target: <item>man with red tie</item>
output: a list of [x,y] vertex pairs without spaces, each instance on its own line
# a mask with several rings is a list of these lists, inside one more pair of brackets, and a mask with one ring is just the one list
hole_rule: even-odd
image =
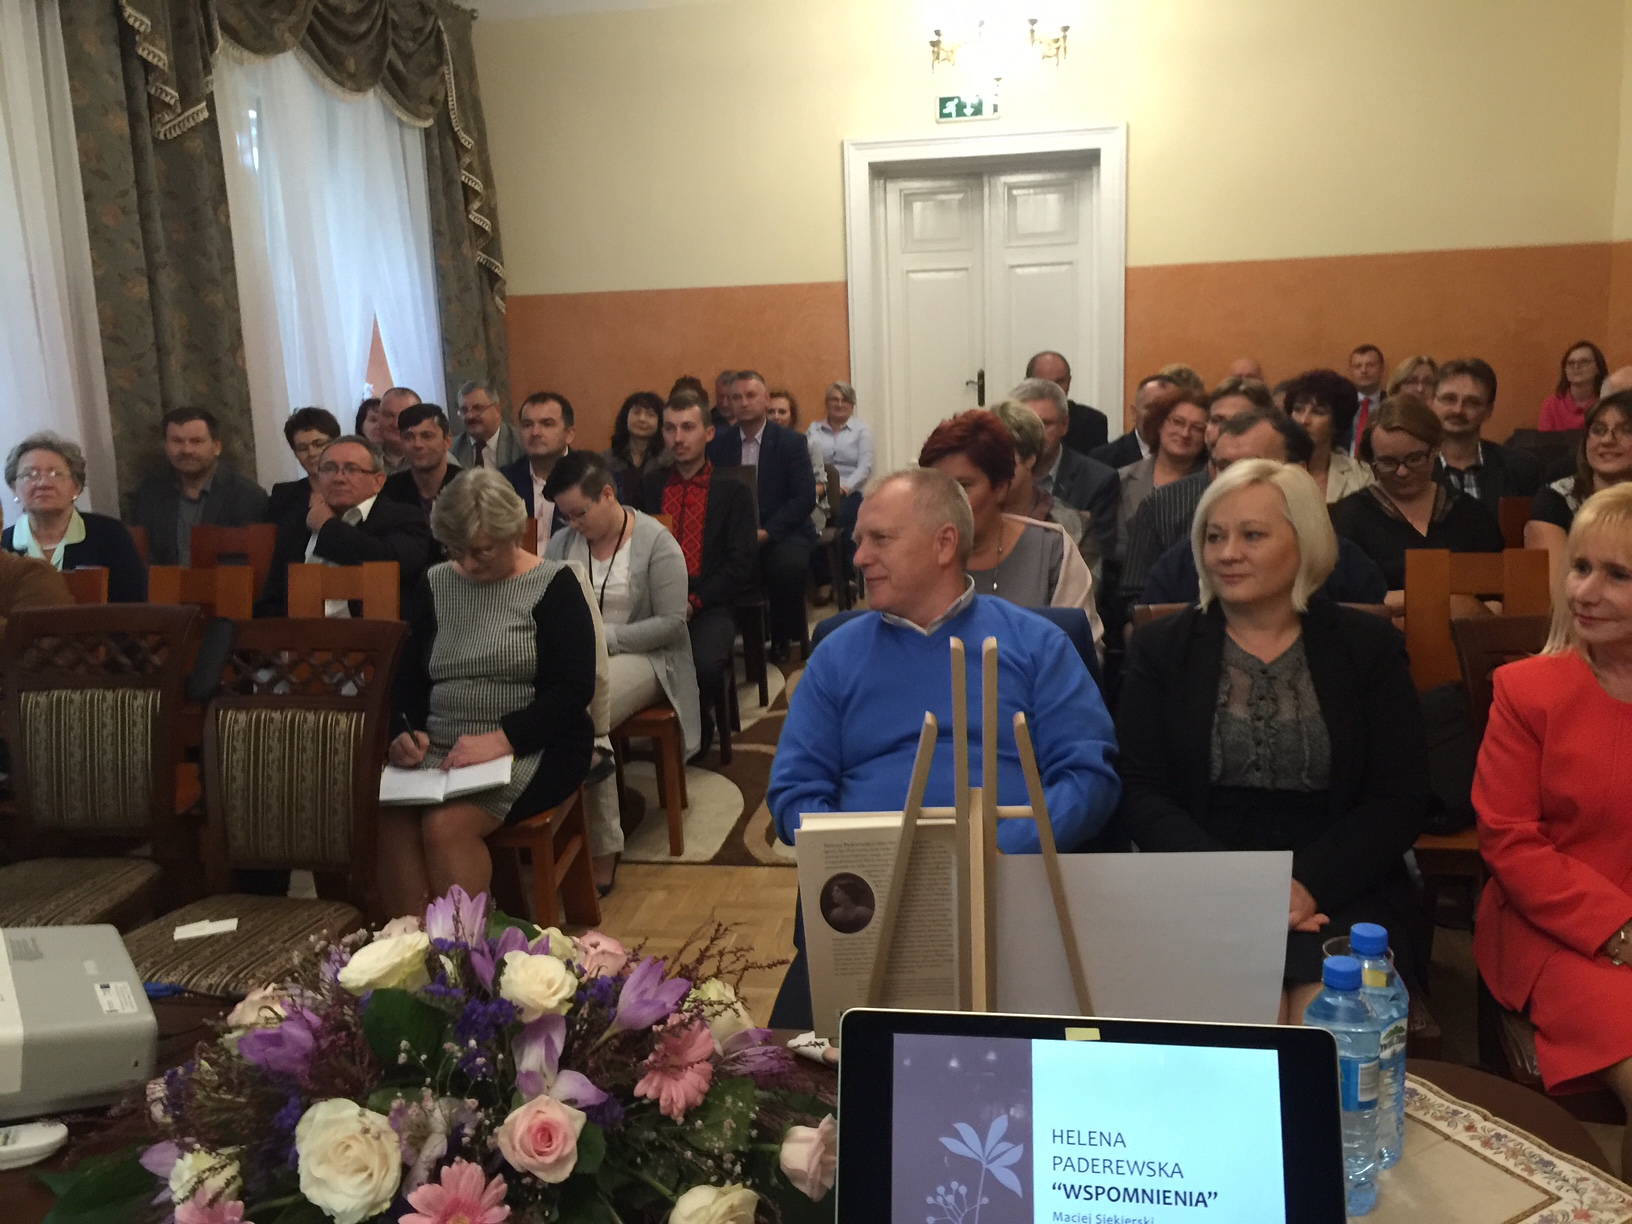
[[1349,356],[1350,381],[1354,383],[1359,396],[1359,406],[1351,436],[1345,440],[1351,453],[1356,442],[1363,435],[1370,414],[1382,401],[1385,365],[1383,354],[1377,346],[1369,343],[1356,347]]

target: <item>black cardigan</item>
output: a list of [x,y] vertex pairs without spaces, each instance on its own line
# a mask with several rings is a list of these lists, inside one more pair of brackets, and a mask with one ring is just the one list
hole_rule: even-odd
[[[700,573],[689,580],[689,594],[694,595],[702,609],[731,605],[752,586],[756,571],[758,548],[752,494],[743,482],[715,473],[711,474],[705,508]],[[648,470],[641,479],[635,507],[651,515],[663,514],[664,490],[675,468],[671,465]]]
[[[147,570],[126,527],[117,518],[81,510],[86,533],[83,541],[64,547],[62,570],[102,566],[108,569],[108,600],[112,603],[138,603],[147,601]],[[7,526],[0,536],[0,548],[15,553],[20,551],[14,545],[14,526]]]
[[[1422,829],[1431,804],[1425,732],[1418,699],[1410,677],[1402,636],[1387,620],[1315,598],[1304,616],[1303,638],[1311,676],[1331,742],[1330,808],[1326,827],[1293,854],[1293,874],[1328,914],[1404,874],[1403,857]],[[1120,816],[1132,840],[1145,851],[1199,851],[1227,849],[1209,826],[1211,740],[1223,659],[1225,625],[1217,603],[1206,612],[1193,607],[1141,627],[1130,642],[1117,719],[1123,794]]]

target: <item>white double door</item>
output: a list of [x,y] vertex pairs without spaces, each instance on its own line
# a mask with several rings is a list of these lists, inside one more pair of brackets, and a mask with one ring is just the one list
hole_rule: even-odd
[[1072,363],[1074,384],[1090,387],[1095,383],[1096,351],[1094,224],[1096,165],[883,179],[875,198],[875,233],[882,240],[886,391],[884,431],[890,467],[912,464],[926,435],[942,420],[965,409],[997,403],[1023,376],[1027,359],[1043,349],[1059,350]]

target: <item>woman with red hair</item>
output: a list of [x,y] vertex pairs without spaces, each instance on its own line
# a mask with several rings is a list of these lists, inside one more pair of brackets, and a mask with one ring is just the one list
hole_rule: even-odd
[[974,543],[966,566],[978,593],[997,596],[1021,606],[1081,607],[1087,613],[1096,643],[1102,639],[1102,627],[1095,605],[1091,573],[1062,527],[1002,511],[1016,472],[1017,457],[1011,433],[992,412],[976,408],[959,414],[939,424],[922,446],[918,466],[943,470],[956,480],[968,498],[974,521]]

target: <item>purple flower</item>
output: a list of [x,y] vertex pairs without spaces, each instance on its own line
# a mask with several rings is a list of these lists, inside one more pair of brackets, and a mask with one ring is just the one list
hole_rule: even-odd
[[488,898],[485,891],[472,898],[459,885],[454,885],[446,895],[433,901],[427,910],[424,927],[425,933],[433,939],[449,939],[472,945],[485,937]]
[[491,991],[496,967],[509,951],[525,951],[529,947],[527,939],[518,928],[511,926],[505,928],[496,940],[475,940],[470,947],[470,956],[472,967],[485,989]]
[[516,1087],[528,1099],[547,1094],[555,1099],[582,1109],[605,1102],[607,1095],[579,1072],[560,1069],[559,1062],[566,1035],[566,1020],[562,1015],[548,1014],[524,1027],[513,1043],[512,1050],[517,1073]]
[[783,1047],[771,1043],[771,1033],[769,1029],[755,1028],[740,1031],[725,1039],[721,1046],[721,1059],[718,1072],[722,1076],[748,1076],[759,1082],[774,1080],[790,1072],[794,1066],[793,1055]]
[[648,1029],[671,1015],[690,990],[690,981],[681,978],[667,979],[663,977],[664,961],[649,957],[641,961],[623,983],[614,1015],[606,1036],[618,1032]]
[[252,1029],[238,1037],[238,1052],[241,1057],[273,1074],[303,1078],[307,1073],[316,1042],[316,1033],[322,1022],[309,1010],[295,1006],[279,1025],[272,1027]]
[[140,1155],[139,1162],[143,1168],[167,1184],[173,1167],[181,1156],[180,1146],[171,1141],[163,1141],[149,1147]]

